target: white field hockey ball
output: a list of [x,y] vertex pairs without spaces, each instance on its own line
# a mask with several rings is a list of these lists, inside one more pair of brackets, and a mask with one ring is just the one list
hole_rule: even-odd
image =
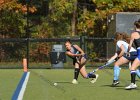
[[55,83],[54,82],[54,86],[57,86],[59,84]]

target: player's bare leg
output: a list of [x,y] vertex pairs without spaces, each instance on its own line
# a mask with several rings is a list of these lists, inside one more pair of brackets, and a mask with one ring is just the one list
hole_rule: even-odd
[[95,83],[98,77],[98,74],[91,73],[87,73],[85,66],[84,66],[80,68],[80,72],[83,77],[86,78],[91,78],[91,80],[92,78],[91,83]]
[[120,69],[122,69],[118,67],[124,64],[129,62],[129,60],[128,60],[124,57],[122,57],[116,61],[114,65],[114,77],[113,81],[112,86],[115,86],[119,84],[120,82],[119,83],[119,79]]

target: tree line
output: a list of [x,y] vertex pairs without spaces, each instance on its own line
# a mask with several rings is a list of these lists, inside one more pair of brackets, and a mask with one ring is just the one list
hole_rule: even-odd
[[[28,37],[29,34],[31,39],[32,38],[58,38],[76,36],[80,36],[82,35],[90,37],[106,37],[107,29],[107,16],[110,14],[120,12],[140,12],[139,1],[140,0],[0,0],[0,16],[1,14],[0,21],[0,38],[24,38]],[[40,43],[42,44],[37,44],[35,49],[34,45],[30,47],[34,47],[34,50],[30,53],[34,55],[37,53],[33,53],[35,52],[39,52],[36,54],[44,53],[42,54],[47,55],[49,55],[45,52],[50,50],[48,45],[44,44],[46,43]],[[41,47],[47,48],[42,52],[36,50],[40,47]],[[1,50],[1,51],[6,52],[2,54],[4,55],[7,54],[5,49],[5,45]],[[7,47],[15,47],[9,43]],[[16,52],[16,54],[12,53],[14,57],[15,56],[19,53]]]

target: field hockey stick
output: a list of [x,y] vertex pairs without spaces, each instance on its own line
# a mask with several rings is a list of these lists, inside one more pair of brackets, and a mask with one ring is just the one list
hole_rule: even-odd
[[[79,57],[76,57],[76,60],[78,64],[80,64]],[[79,54],[79,51],[77,51],[76,54]]]
[[108,62],[105,64],[101,66],[96,69],[95,69],[91,72],[93,73],[97,72],[97,71],[102,69],[107,66],[113,63],[114,61],[115,63],[115,60],[111,60],[113,61]]

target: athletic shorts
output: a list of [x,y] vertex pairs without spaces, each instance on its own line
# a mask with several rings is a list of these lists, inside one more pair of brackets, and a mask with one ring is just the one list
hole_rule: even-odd
[[[73,64],[74,66],[76,62],[77,64],[77,59],[75,58],[73,58]],[[83,58],[88,59],[87,54],[85,54],[81,57],[85,57]]]
[[123,57],[130,61],[134,61],[135,58],[137,58],[137,51],[135,52],[130,52],[130,56],[126,56],[128,55],[124,54]]
[[74,66],[77,61],[75,57],[73,60],[73,64]]

